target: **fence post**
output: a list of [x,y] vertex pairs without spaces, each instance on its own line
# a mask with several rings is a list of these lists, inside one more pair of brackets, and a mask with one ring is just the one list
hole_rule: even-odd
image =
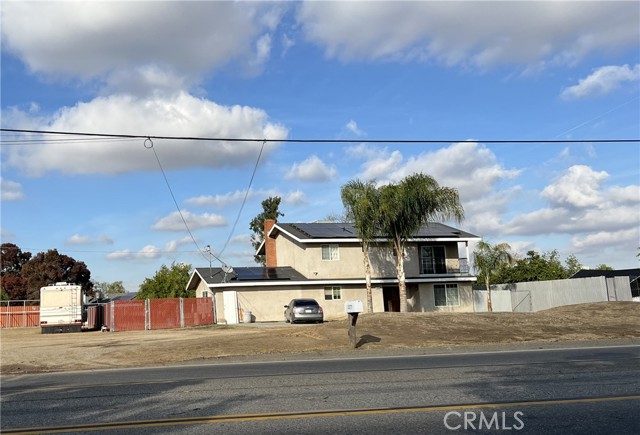
[[183,328],[185,327],[184,310],[184,303],[183,298],[180,298],[179,301],[179,307],[180,323],[180,327]]
[[145,330],[151,330],[151,315],[150,310],[151,312],[150,305],[150,301],[149,299],[145,299]]
[[115,332],[115,301],[112,301],[108,304],[110,305],[109,310],[110,308],[110,331]]

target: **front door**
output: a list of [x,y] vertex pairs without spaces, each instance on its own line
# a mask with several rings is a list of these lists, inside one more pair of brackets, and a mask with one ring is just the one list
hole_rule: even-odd
[[237,293],[236,291],[223,291],[224,314],[225,318],[227,324],[238,324],[239,322],[238,312]]
[[392,287],[383,287],[383,292],[384,312],[400,312],[400,305],[399,286],[394,286]]

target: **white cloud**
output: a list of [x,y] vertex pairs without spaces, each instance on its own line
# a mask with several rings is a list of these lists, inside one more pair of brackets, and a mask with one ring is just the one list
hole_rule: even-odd
[[616,186],[610,189],[609,193],[611,201],[622,203],[636,204],[640,204],[640,184],[635,186],[628,186],[622,187]]
[[[143,65],[155,65],[161,68],[169,67],[179,75],[194,76],[223,65],[233,59],[251,58],[253,41],[265,28],[274,30],[282,14],[272,12],[282,7],[265,3],[205,2],[155,2],[152,7],[147,2],[8,2],[3,4],[2,23],[3,47],[20,56],[32,71],[53,75],[89,77],[134,69]],[[263,51],[260,56],[269,55]]]
[[594,206],[602,201],[599,193],[600,185],[609,176],[605,171],[595,172],[590,167],[582,165],[576,165],[569,168],[566,173],[545,188],[542,192],[542,196],[548,199],[554,206],[585,207]]
[[370,145],[366,143],[359,143],[361,144],[346,146],[345,151],[347,155],[354,158],[367,159],[371,159],[380,156],[388,150],[386,148],[382,149]]
[[637,5],[632,2],[559,2],[500,2],[491,7],[485,2],[304,2],[299,9],[298,19],[308,39],[322,47],[327,56],[345,61],[362,60],[420,61],[435,60],[447,65],[468,65],[481,68],[486,68],[502,64],[518,64],[542,68],[547,64],[572,63],[589,53],[615,48],[636,46],[640,35],[637,19],[638,13]]
[[384,182],[388,180],[393,172],[397,171],[403,161],[403,157],[400,151],[396,150],[390,153],[385,149],[374,155],[370,155],[371,157],[364,163],[362,165],[363,170],[358,177],[367,180],[378,180]]
[[217,208],[223,208],[235,203],[241,202],[245,197],[246,194],[248,201],[256,197],[277,196],[282,196],[272,189],[271,190],[259,189],[255,190],[251,188],[248,194],[243,190],[238,190],[233,192],[229,192],[225,194],[209,195],[205,195],[189,198],[184,203],[191,206],[213,206]]
[[299,190],[295,190],[297,191],[292,191],[285,194],[283,199],[285,203],[292,205],[303,205],[308,203],[307,197],[306,197],[305,193]]
[[360,129],[357,124],[355,120],[351,120],[344,126],[345,130],[357,136],[365,136],[366,132]]
[[640,228],[633,228],[628,230],[614,231],[610,232],[604,231],[588,234],[583,237],[573,237],[571,240],[572,250],[577,253],[584,252],[602,250],[610,248],[613,246],[628,245],[630,249],[634,249],[638,247],[638,241],[640,241]]
[[282,49],[281,54],[282,57],[286,56],[286,55],[290,48],[291,48],[296,44],[294,39],[293,39],[286,34],[283,34],[281,40]]
[[0,177],[0,199],[4,201],[13,201],[20,200],[24,199],[24,194],[20,183],[4,179],[3,177]]
[[168,252],[175,252],[179,247],[193,243],[193,242],[191,238],[192,237],[186,236],[181,239],[175,240],[173,240],[169,242],[165,245],[165,251]]
[[316,182],[328,181],[334,178],[337,174],[336,168],[328,166],[318,157],[313,155],[300,163],[294,163],[285,178],[301,181]]
[[[593,241],[596,234],[616,234],[640,228],[640,185],[603,187],[602,183],[609,176],[603,171],[598,172],[587,166],[573,166],[541,191],[541,196],[550,202],[547,207],[520,214],[508,222],[501,222],[503,234],[535,235],[544,234],[570,234],[575,236],[575,240]],[[612,245],[618,242],[613,237],[609,240]],[[580,243],[575,242],[574,247],[582,249]]]
[[[185,200],[185,204],[198,207],[211,206],[218,208],[224,208],[232,204],[241,202],[245,198],[246,191],[237,190],[237,191],[214,195],[205,195],[189,198]],[[282,193],[275,189],[250,189],[247,200],[251,200],[257,198],[263,198],[271,196],[280,196],[285,203],[294,205],[305,204],[307,201],[304,192],[299,190]]]
[[253,61],[254,64],[260,66],[266,62],[270,56],[272,44],[272,42],[270,34],[263,34],[256,42],[255,57]]
[[[269,122],[267,114],[263,110],[244,106],[222,106],[210,101],[197,98],[182,91],[171,96],[160,96],[141,98],[121,94],[98,98],[86,103],[79,103],[74,107],[62,109],[40,128],[46,130],[89,132],[117,132],[121,134],[139,134],[143,131],[150,131],[159,136],[183,136],[187,131],[189,136],[281,139],[287,137],[287,131],[283,126]],[[26,147],[15,147],[7,152],[6,163],[21,169],[30,175],[40,175],[52,170],[75,174],[88,174],[95,173],[112,174],[143,170],[157,170],[158,166],[152,152],[144,147],[142,140],[91,143],[85,142],[42,144]],[[212,167],[237,166],[254,161],[261,144],[256,142],[245,143],[213,141],[209,142],[169,141],[156,140],[154,145],[164,168],[168,170],[192,167]],[[266,155],[278,145],[267,143],[265,149]],[[22,126],[14,123],[18,129]]]
[[615,90],[621,86],[626,82],[635,82],[640,81],[640,63],[631,68],[627,65],[619,66],[605,66],[598,68],[591,74],[585,78],[579,80],[578,84],[567,88],[561,93],[561,97],[565,99],[580,98],[596,95],[605,95]]
[[108,236],[102,235],[98,237],[93,237],[86,235],[74,234],[66,240],[65,244],[74,245],[101,244],[109,244],[109,245],[115,242],[110,238]]
[[457,188],[463,200],[473,200],[481,196],[489,194],[500,181],[514,179],[520,174],[519,170],[505,168],[499,164],[495,155],[491,150],[481,144],[473,143],[456,143],[444,148],[410,157],[405,161],[404,156],[397,150],[390,152],[387,148],[378,150],[377,154],[370,149],[363,154],[369,158],[362,166],[363,170],[357,177],[367,180],[377,179],[379,183],[397,182],[408,175],[421,172],[433,176],[441,185]]
[[147,245],[137,252],[133,252],[127,249],[114,252],[107,255],[107,259],[112,260],[150,260],[159,258],[163,255],[160,249],[154,245]]
[[167,216],[158,220],[152,227],[154,230],[169,231],[184,231],[186,230],[183,218],[190,230],[194,231],[198,229],[214,227],[219,227],[227,225],[227,223],[224,217],[215,214],[205,213],[197,215],[183,209],[181,214],[177,211],[173,212]]
[[169,254],[175,252],[179,247],[193,243],[191,237],[187,236],[180,239],[169,241],[165,246],[164,250],[154,245],[147,245],[137,251],[132,251],[128,249],[120,250],[107,254],[107,259],[112,260],[149,260],[161,258],[165,254]]

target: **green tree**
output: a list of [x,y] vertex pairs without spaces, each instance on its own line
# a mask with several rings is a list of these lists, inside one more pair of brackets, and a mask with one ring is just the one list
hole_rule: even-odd
[[[276,196],[274,197],[269,197],[261,203],[263,211],[252,219],[249,226],[250,230],[254,233],[251,236],[251,242],[255,250],[257,250],[264,240],[265,235],[264,232],[264,220],[271,219],[277,220],[281,216],[285,215],[279,211],[279,206],[281,202],[281,197]],[[264,255],[254,255],[254,260],[255,262],[264,266],[266,260]]]
[[41,287],[58,282],[67,282],[83,286],[82,289],[85,294],[92,294],[93,283],[91,281],[91,273],[84,262],[77,261],[73,258],[59,253],[55,248],[44,253],[39,253],[24,264],[21,270],[21,275],[27,284],[27,299],[39,299],[39,292]]
[[341,188],[341,197],[348,219],[353,222],[361,242],[363,254],[363,262],[365,271],[367,306],[367,312],[373,313],[373,305],[371,283],[371,263],[369,253],[369,248],[378,230],[378,221],[380,202],[380,192],[373,182],[363,182],[357,179],[349,182]]
[[605,264],[600,264],[595,267],[596,270],[614,270],[614,268]]
[[0,262],[0,289],[4,298],[11,300],[23,300],[28,298],[27,284],[22,275],[22,268],[31,258],[32,254],[29,252],[22,252],[20,248],[16,245],[11,243],[3,243],[0,248],[1,249]]
[[116,281],[111,283],[107,282],[94,282],[94,290],[101,290],[105,296],[112,296],[126,293],[126,290],[123,285],[123,281]]
[[554,250],[541,254],[533,250],[529,250],[524,258],[518,259],[512,267],[502,267],[499,272],[496,282],[507,283],[526,282],[565,279],[569,276],[567,270],[560,262],[557,250]]
[[146,278],[140,286],[136,298],[142,300],[147,299],[189,297],[195,297],[195,290],[190,291],[186,289],[190,274],[191,266],[190,264],[179,263],[173,262],[170,268],[163,264],[156,273],[153,278]]
[[478,274],[478,278],[484,280],[487,291],[487,307],[489,312],[492,312],[491,283],[495,278],[497,273],[503,265],[509,265],[513,263],[514,258],[510,251],[511,247],[506,243],[501,243],[493,245],[484,241],[480,241],[477,245],[474,254],[474,268]]
[[567,276],[567,277],[571,277],[572,276],[576,273],[580,271],[583,267],[582,265],[574,254],[570,254],[565,260],[565,268]]
[[447,187],[441,187],[433,177],[419,173],[406,177],[397,184],[384,185],[380,189],[380,227],[382,234],[388,237],[396,254],[396,270],[399,288],[401,312],[407,312],[407,297],[404,267],[404,250],[407,240],[424,224],[434,221],[443,221],[454,219],[459,222],[464,218],[464,211],[459,199],[458,189]]

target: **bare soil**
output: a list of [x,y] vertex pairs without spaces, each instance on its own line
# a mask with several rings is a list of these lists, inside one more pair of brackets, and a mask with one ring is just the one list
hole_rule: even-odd
[[93,332],[41,335],[39,328],[5,329],[1,331],[1,374],[12,374],[167,365],[190,362],[194,363],[232,357],[267,355],[284,357],[293,353],[359,352],[365,350],[386,350],[390,352],[409,349],[449,348],[453,346],[513,343],[625,339],[640,338],[640,302],[606,302],[560,307],[536,313],[388,313],[360,314],[357,325],[358,349],[351,349],[347,333],[348,327],[347,319],[316,325],[292,325],[280,323],[227,326],[218,325],[184,329],[124,332]]

